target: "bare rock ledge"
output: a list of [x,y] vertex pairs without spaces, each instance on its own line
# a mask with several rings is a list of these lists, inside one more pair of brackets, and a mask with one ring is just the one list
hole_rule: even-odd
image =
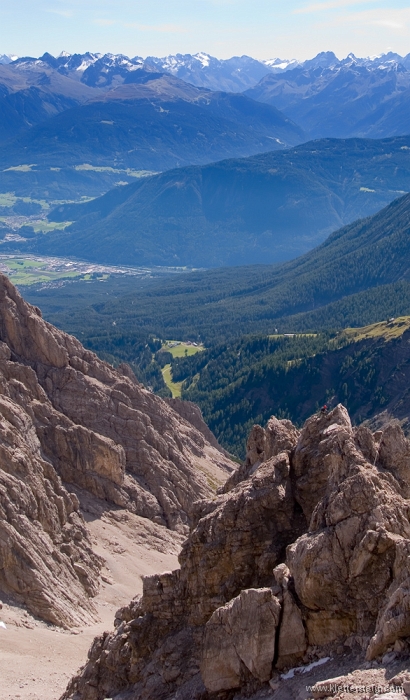
[[[200,700],[230,698],[238,691],[248,697],[259,689],[271,693],[269,697],[286,698],[286,690],[280,691],[280,671],[354,647],[370,669],[373,658],[388,658],[391,650],[410,648],[410,503],[407,499],[410,482],[410,446],[399,427],[392,424],[374,435],[366,428],[353,428],[346,409],[341,404],[327,415],[313,415],[299,433],[289,421],[270,420],[266,429],[256,426],[249,437],[247,462],[228,481],[216,498],[197,503],[191,529],[180,556],[181,569],[144,579],[144,594],[117,613],[116,632],[96,638],[84,668],[69,684],[63,700]],[[273,695],[268,682],[273,673],[278,682],[272,680]]]

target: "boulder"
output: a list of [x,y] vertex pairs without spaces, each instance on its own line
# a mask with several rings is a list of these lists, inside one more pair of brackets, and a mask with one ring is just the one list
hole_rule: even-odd
[[240,687],[244,677],[244,671],[248,670],[253,677],[265,682],[270,679],[275,651],[275,638],[280,616],[281,605],[270,588],[245,589],[236,597],[224,606],[215,611],[205,626],[201,665],[201,674],[205,687],[210,693]]

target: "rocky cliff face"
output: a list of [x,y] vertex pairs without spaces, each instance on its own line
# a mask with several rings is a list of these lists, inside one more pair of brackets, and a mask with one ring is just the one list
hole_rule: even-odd
[[279,670],[336,652],[338,648],[354,647],[371,661],[410,635],[409,575],[407,562],[410,554],[410,503],[407,498],[410,481],[410,445],[395,424],[373,435],[367,428],[353,429],[346,411],[340,404],[328,415],[312,415],[299,434],[288,421],[271,420],[266,430],[257,426],[249,437],[247,462],[216,498],[198,503],[191,531],[180,556],[180,570],[144,579],[144,595],[117,613],[117,632],[95,639],[87,664],[66,690],[65,700],[101,700],[105,698],[180,700],[231,697],[236,688],[248,693],[263,686]]
[[91,598],[96,593],[101,562],[93,552],[76,496],[69,493],[71,484],[86,489],[106,502],[107,508],[120,506],[178,532],[185,532],[191,520],[192,502],[212,494],[211,484],[222,484],[234,464],[198,430],[163,401],[141,387],[127,367],[118,372],[83,348],[77,340],[44,322],[38,309],[27,304],[5,277],[0,276],[0,589],[27,605],[31,612],[54,623],[69,626],[89,622],[95,614]]

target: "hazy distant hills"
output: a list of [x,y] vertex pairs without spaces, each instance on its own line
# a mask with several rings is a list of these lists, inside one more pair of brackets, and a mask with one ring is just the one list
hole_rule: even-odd
[[403,59],[394,54],[389,54],[384,63],[364,63],[352,56],[342,62],[329,60],[321,65],[315,60],[278,74],[268,74],[254,87],[246,92],[248,96],[275,106],[296,122],[312,137],[362,137],[381,138],[409,133],[410,79],[410,56]]
[[239,157],[296,144],[304,140],[304,132],[275,108],[236,94],[214,93],[197,88],[171,76],[140,71],[132,76],[140,82],[127,83],[109,91],[85,104],[70,109],[32,128],[13,141],[0,147],[0,164],[3,168],[28,163],[57,167],[85,163],[102,166],[125,167],[147,170],[164,170],[180,165],[208,162],[234,156]]
[[310,142],[287,151],[273,152],[245,159],[224,161],[200,167],[187,167],[140,180],[126,187],[116,188],[102,197],[83,205],[65,205],[54,211],[51,219],[76,222],[62,233],[54,233],[40,239],[38,251],[64,255],[71,254],[91,260],[136,264],[212,267],[253,263],[273,263],[293,258],[317,245],[333,230],[358,218],[372,214],[401,194],[410,190],[410,136],[387,140],[327,140]]
[[55,115],[66,110],[83,103],[100,94],[100,90],[90,88],[43,66],[33,65],[24,70],[17,70],[15,66],[0,64],[0,143],[12,138],[24,131],[29,130],[32,126],[48,120]]
[[[371,58],[357,58],[351,55],[341,61],[331,52],[324,52],[303,63],[275,58],[260,62],[246,55],[221,61],[204,53],[145,58],[110,54],[61,54],[57,58],[47,53],[39,58],[1,56],[0,64],[0,192],[11,192],[36,199],[73,200],[102,194],[115,185],[131,182],[137,171],[162,171],[181,166],[207,163],[228,158],[236,158],[293,146],[314,137],[362,135],[374,138],[407,134],[410,102],[410,57],[391,53]],[[336,206],[337,215],[328,217],[326,211],[335,206],[326,202],[323,217],[319,216],[316,234],[320,236],[352,218],[340,214],[340,207]],[[310,247],[311,229],[307,226],[305,248],[296,247],[295,253]],[[355,207],[352,217],[376,210]],[[300,190],[296,178],[295,197]]]
[[[207,163],[229,157],[240,157],[297,144],[305,140],[303,131],[275,108],[238,94],[215,92],[193,86],[171,75],[130,62],[123,57],[111,57],[110,62],[112,71],[105,72],[106,57],[94,61],[90,55],[55,58],[48,56],[41,59],[21,59],[0,67],[0,174],[0,192],[12,192],[37,199],[74,199],[102,194],[116,184],[130,182],[134,177],[127,170],[160,171],[183,165]],[[90,166],[86,173],[81,167],[85,165]]]

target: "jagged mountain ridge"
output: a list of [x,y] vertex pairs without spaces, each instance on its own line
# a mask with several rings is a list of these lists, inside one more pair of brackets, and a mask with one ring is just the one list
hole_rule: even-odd
[[313,138],[331,137],[335,138],[358,137],[383,138],[407,133],[409,128],[407,119],[410,96],[410,66],[409,55],[404,59],[392,54],[390,59],[384,63],[359,61],[353,55],[342,61],[306,62],[282,74],[268,74],[253,88],[245,91],[248,96],[275,106],[295,121]]
[[13,61],[17,60],[18,56],[11,54],[3,54],[1,55],[0,56],[0,65],[6,65],[12,62]]
[[[197,504],[196,519],[180,556],[181,569],[144,579],[144,594],[116,613],[116,632],[95,638],[83,670],[69,684],[63,700],[102,700],[107,697],[126,697],[130,700],[185,698],[190,699],[230,698],[237,691],[247,698],[259,690],[279,699],[301,697],[289,691],[288,678],[282,670],[312,662],[350,655],[350,668],[370,669],[373,665],[361,666],[365,658],[379,662],[388,649],[398,651],[387,658],[408,657],[409,642],[408,571],[406,562],[410,549],[409,496],[410,490],[410,445],[398,426],[391,425],[373,435],[367,428],[353,429],[346,409],[340,404],[331,413],[310,417],[299,434],[289,421],[272,418],[265,429],[256,426],[250,436],[246,464],[229,480],[216,499]],[[324,668],[319,680],[332,683]],[[358,690],[360,700],[364,699],[366,691]]]
[[320,52],[316,57],[304,61],[276,58],[260,60],[244,55],[225,59],[218,59],[204,52],[193,54],[178,54],[161,57],[149,56],[145,58],[137,56],[131,58],[121,54],[102,54],[98,53],[72,54],[63,51],[57,58],[46,52],[41,57],[3,57],[5,63],[10,63],[12,58],[16,68],[23,69],[35,65],[45,65],[86,84],[95,87],[107,87],[122,82],[128,73],[141,69],[151,69],[171,74],[195,85],[218,91],[241,92],[256,85],[265,75],[283,73],[298,67],[307,70],[321,68],[333,68],[353,63],[372,69],[391,67],[398,65],[408,68],[410,64],[410,54],[403,57],[393,52],[372,57],[358,58],[351,53],[344,59],[339,60],[333,52]]
[[0,512],[0,589],[28,607],[32,613],[48,621],[68,627],[88,623],[96,616],[92,598],[98,590],[101,559],[94,554],[76,496],[70,493],[70,484],[99,498],[105,508],[122,508],[177,532],[186,531],[191,515],[192,501],[213,491],[210,484],[222,483],[234,465],[215,442],[211,445],[203,435],[209,435],[197,412],[193,411],[196,428],[186,419],[190,411],[185,411],[184,418],[166,403],[141,387],[127,366],[117,371],[83,348],[77,340],[43,321],[39,309],[26,303],[7,278],[0,276],[0,373],[1,395],[0,408],[1,456],[0,480],[2,497]]

